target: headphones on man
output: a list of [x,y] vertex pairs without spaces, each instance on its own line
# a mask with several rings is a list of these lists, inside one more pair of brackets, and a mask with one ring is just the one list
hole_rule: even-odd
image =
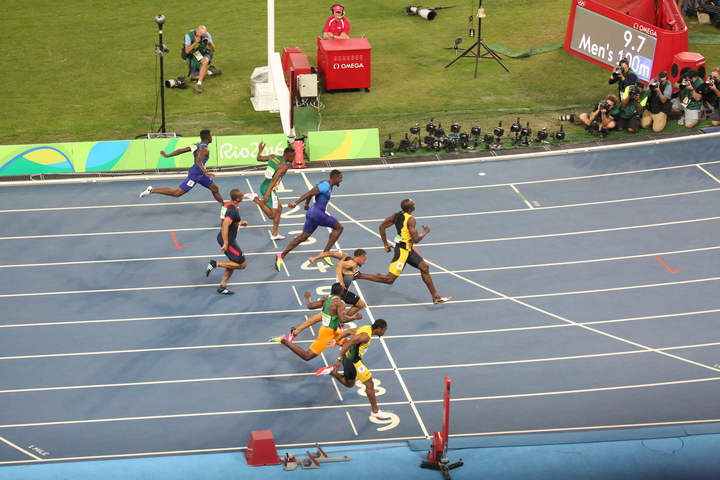
[[342,16],[344,16],[344,5],[340,4],[335,4],[331,6],[331,12],[334,16],[335,11],[335,7],[340,7],[342,10]]

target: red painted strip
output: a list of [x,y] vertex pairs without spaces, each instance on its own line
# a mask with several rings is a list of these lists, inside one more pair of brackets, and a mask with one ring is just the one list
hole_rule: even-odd
[[660,262],[671,274],[677,273],[677,272],[681,271],[681,269],[673,270],[670,269],[667,264],[657,256],[655,254],[654,258]]
[[176,235],[174,231],[171,231],[172,236],[176,247],[178,249],[184,248],[190,246],[188,245],[184,245],[180,246]]

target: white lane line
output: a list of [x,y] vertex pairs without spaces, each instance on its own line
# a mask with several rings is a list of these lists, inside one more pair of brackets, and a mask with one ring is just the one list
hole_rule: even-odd
[[698,163],[697,168],[698,168],[715,181],[715,182],[720,183],[720,180],[713,175],[700,165]]
[[[203,227],[201,228],[184,228],[138,231],[96,232],[83,233],[55,234],[24,236],[0,237],[0,240],[18,240],[53,238],[62,238],[92,236],[118,235],[135,234],[160,233],[192,231],[215,231],[216,227]],[[612,200],[563,205],[532,207],[535,212],[550,210],[591,206],[608,205],[619,203],[649,200],[699,194],[720,191],[720,188],[709,189],[667,194]],[[422,216],[415,217],[419,219],[446,218],[464,217],[512,213],[528,212],[528,209],[514,209],[480,212],[473,212],[454,214],[449,214]],[[381,222],[384,219],[367,219],[359,221],[365,223]],[[302,223],[291,223],[286,226],[302,225]],[[263,228],[263,225],[247,227],[249,228]],[[396,194],[399,192],[390,192]]]
[[346,413],[347,417],[355,436],[359,435],[354,424],[351,418],[350,413],[346,411]]
[[534,208],[532,204],[528,201],[516,187],[514,184],[510,184],[511,187],[515,192],[531,210],[532,209]]
[[31,457],[36,460],[41,461],[43,461],[43,459],[33,454],[18,446],[13,443],[2,437],[0,437],[0,441],[1,441],[13,448]]
[[[292,412],[312,410],[335,410],[351,408],[367,408],[367,403],[362,404],[340,405],[326,405],[276,408],[272,409],[259,409],[187,413],[108,418],[86,419],[0,425],[0,428],[20,428],[44,426],[65,425],[99,424],[117,422],[145,421],[152,420],[186,418],[197,418],[217,416],[241,415],[263,413]],[[471,402],[515,398],[531,398],[536,397],[592,393],[643,388],[651,388],[712,382],[720,381],[720,376],[694,379],[633,385],[622,385],[596,388],[503,395],[471,397],[453,397],[452,402]],[[419,404],[427,404],[440,403],[443,399],[436,399],[413,402]],[[408,405],[405,401],[399,402],[385,402],[384,405]]]

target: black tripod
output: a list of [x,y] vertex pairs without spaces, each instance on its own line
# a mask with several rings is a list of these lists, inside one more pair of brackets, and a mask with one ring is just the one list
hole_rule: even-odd
[[[480,58],[494,58],[509,74],[509,71],[502,62],[496,53],[484,44],[481,37],[481,24],[482,20],[485,16],[484,11],[482,8],[482,0],[479,0],[478,12],[477,16],[478,20],[477,36],[478,40],[461,54],[448,64],[445,68],[447,68],[460,58],[465,57],[473,57],[476,59],[475,72],[475,78],[477,78],[478,64]],[[486,52],[481,54],[481,46]],[[474,49],[477,47],[476,52]]]

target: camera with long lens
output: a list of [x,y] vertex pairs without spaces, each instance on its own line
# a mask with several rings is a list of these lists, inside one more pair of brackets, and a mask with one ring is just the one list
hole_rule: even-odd
[[481,129],[478,125],[472,127],[470,132],[472,136],[479,137],[481,133]]
[[440,122],[437,127],[436,126],[432,134],[437,138],[439,139],[445,136],[445,132]]
[[418,135],[420,132],[420,128],[418,124],[416,124],[412,127],[411,127],[409,131],[414,135]]
[[518,117],[516,122],[511,125],[510,130],[513,133],[518,133],[521,131],[522,127],[520,124],[520,118]]
[[537,133],[535,141],[539,143],[549,143],[545,140],[548,138],[549,134],[546,127],[544,127]]
[[201,44],[207,45],[209,42],[209,40],[207,34],[202,34],[199,36],[199,40]]
[[556,141],[560,142],[565,140],[565,132],[563,131],[563,127],[564,126],[560,125],[560,130],[555,132],[554,131],[553,137]]
[[563,115],[559,116],[559,120],[562,121],[566,121],[573,122],[574,124],[575,118],[575,113],[572,113],[568,115]]
[[176,79],[170,79],[165,81],[165,84],[166,88],[178,88],[183,89],[187,88],[186,81],[186,77],[184,76],[180,76]]
[[599,111],[604,111],[602,110],[608,111],[610,110],[610,106],[609,103],[605,102],[599,102],[597,107]]

